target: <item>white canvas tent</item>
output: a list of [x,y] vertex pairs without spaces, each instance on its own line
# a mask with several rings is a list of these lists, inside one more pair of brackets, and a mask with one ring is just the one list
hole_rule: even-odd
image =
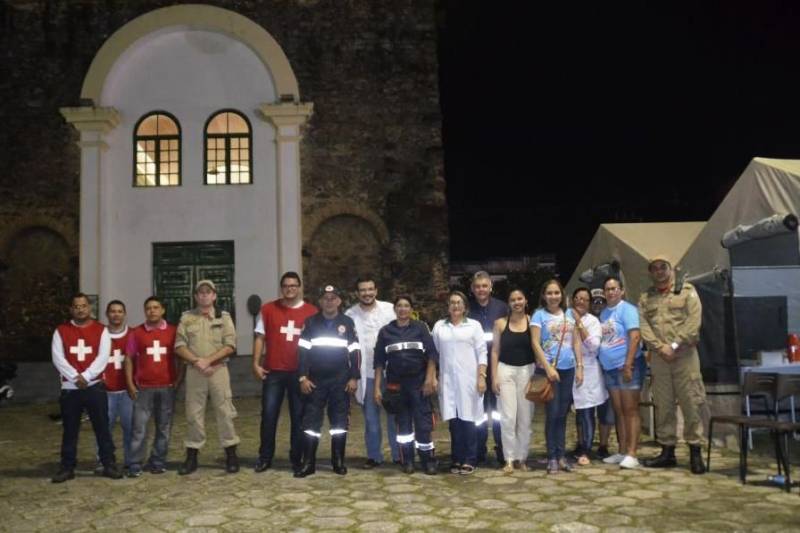
[[657,254],[666,254],[680,265],[686,252],[699,235],[705,224],[704,222],[674,222],[670,223],[635,223],[603,224],[599,227],[566,287],[567,295],[578,286],[583,284],[578,280],[581,273],[600,264],[616,260],[620,263],[626,290],[626,298],[633,303],[637,303],[639,295],[650,285],[647,270],[648,259]]
[[800,214],[800,160],[786,160],[759,158],[754,158],[715,211],[685,255],[681,264],[689,271],[689,275],[698,275],[711,271],[716,267],[720,269],[728,269],[730,264],[728,251],[722,247],[721,241],[723,234],[741,224],[752,224],[764,218],[777,214]]

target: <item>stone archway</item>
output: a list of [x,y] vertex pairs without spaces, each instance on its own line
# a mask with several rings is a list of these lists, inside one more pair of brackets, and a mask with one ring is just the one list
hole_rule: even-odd
[[75,257],[68,240],[60,233],[44,226],[30,226],[22,229],[7,239],[3,251],[4,267],[0,273],[0,290],[5,295],[7,312],[0,317],[0,357],[17,360],[45,360],[50,358],[49,341],[54,326],[65,319],[66,302],[77,286]]
[[386,227],[376,226],[368,219],[352,213],[345,212],[334,215],[313,224],[313,231],[304,248],[304,268],[306,275],[307,296],[313,300],[316,298],[316,292],[321,285],[331,283],[351,292],[356,278],[360,275],[368,273],[374,275],[385,296],[390,287],[391,278],[386,259],[388,234],[380,230]]

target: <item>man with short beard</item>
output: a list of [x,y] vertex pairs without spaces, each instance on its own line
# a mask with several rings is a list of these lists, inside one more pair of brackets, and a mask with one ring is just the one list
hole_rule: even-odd
[[[381,416],[382,407],[374,401],[373,354],[379,330],[396,318],[392,303],[377,300],[378,291],[372,276],[363,276],[356,281],[358,302],[344,313],[354,321],[361,349],[361,378],[355,398],[363,407],[367,456],[364,468],[369,469],[380,466],[383,462]],[[400,458],[396,438],[396,423],[394,415],[387,414],[387,433],[393,462],[398,462]]]
[[108,424],[108,400],[102,376],[108,362],[111,342],[106,327],[92,318],[89,297],[79,292],[71,300],[71,320],[57,327],[53,335],[51,347],[52,360],[61,377],[61,388],[60,403],[63,429],[61,451],[61,461],[59,470],[51,480],[54,483],[62,483],[75,477],[74,473],[77,463],[77,447],[82,411],[87,410],[96,438],[99,456],[103,467],[101,474],[112,479],[121,479],[122,475],[117,466],[114,454],[114,446]]

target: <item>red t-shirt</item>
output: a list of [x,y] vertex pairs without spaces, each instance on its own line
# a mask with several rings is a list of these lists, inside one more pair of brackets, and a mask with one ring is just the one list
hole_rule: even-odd
[[161,326],[150,329],[143,324],[135,328],[131,333],[127,349],[127,353],[134,363],[134,380],[137,387],[146,388],[166,387],[174,385],[177,376],[174,351],[176,327],[163,321]]
[[304,302],[299,307],[291,308],[284,306],[279,299],[262,305],[261,316],[263,324],[266,349],[266,356],[263,363],[263,368],[267,370],[294,371],[298,369],[298,352],[297,348],[300,336],[305,320],[319,311],[316,307]]
[[[80,373],[88,369],[98,354],[100,342],[105,326],[97,321],[92,320],[84,326],[80,327],[68,322],[58,326],[57,330],[61,338],[65,357],[68,363]],[[62,381],[65,381],[62,375]]]
[[130,334],[132,330],[126,326],[123,331],[116,333],[112,333],[109,329],[109,333],[111,340],[111,351],[108,364],[103,374],[103,378],[108,392],[114,392],[123,391],[127,389],[124,368],[124,361]]

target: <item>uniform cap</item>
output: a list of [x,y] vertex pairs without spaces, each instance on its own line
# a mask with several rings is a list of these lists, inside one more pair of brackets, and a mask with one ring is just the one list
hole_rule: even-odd
[[655,254],[657,255],[651,257],[648,262],[648,267],[654,263],[660,261],[664,262],[671,266],[672,266],[672,262],[669,257],[665,254]]
[[596,301],[597,300],[601,300],[605,302],[606,300],[603,289],[597,288],[591,290],[591,298],[592,302]]
[[208,279],[204,279],[197,282],[195,286],[195,292],[198,292],[201,287],[205,286],[209,287],[212,291],[216,293],[217,291],[216,287],[213,281],[212,281]]
[[328,294],[333,294],[341,298],[342,296],[341,291],[332,285],[324,285],[319,291],[319,297],[321,298]]

